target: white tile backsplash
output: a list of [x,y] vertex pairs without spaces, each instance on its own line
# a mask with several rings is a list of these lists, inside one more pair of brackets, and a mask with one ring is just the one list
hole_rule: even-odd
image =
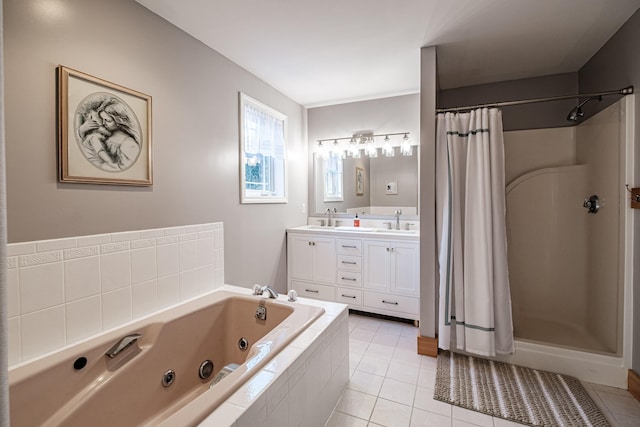
[[91,297],[71,302],[65,305],[66,325],[66,340],[67,344],[71,344],[101,332],[102,328],[101,303],[101,298],[98,294]]
[[224,284],[224,268],[223,223],[211,223],[188,226],[165,228],[9,244],[8,257],[9,366],[12,366],[97,334],[103,331],[190,299]]
[[131,283],[131,272],[130,255],[128,251],[121,251],[123,252],[110,253],[101,256],[101,275],[102,293],[107,292],[121,288],[128,287]]
[[66,302],[73,301],[91,296],[100,294],[100,258],[97,256],[85,258],[75,259],[64,262],[64,275],[65,297]]
[[136,249],[131,251],[131,283],[134,285],[154,279],[158,277],[156,263],[156,248],[155,247],[149,247],[142,249]]
[[29,313],[62,304],[64,300],[63,262],[52,263],[20,268],[18,275],[20,290],[20,296],[21,314]]
[[65,307],[62,305],[61,305],[21,316],[21,337],[22,357],[24,360],[33,358],[65,346]]

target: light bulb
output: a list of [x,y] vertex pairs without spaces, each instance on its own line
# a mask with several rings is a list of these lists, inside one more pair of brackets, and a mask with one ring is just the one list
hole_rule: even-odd
[[407,134],[405,134],[400,148],[401,154],[405,156],[411,156],[412,154],[412,146],[411,146],[409,138]]
[[369,157],[376,157],[378,156],[377,149],[375,146],[373,138],[371,137],[366,144],[365,148],[366,152]]
[[383,154],[388,157],[393,157],[395,153],[394,152],[394,147],[391,146],[390,140],[388,135],[386,135],[383,143],[382,150]]

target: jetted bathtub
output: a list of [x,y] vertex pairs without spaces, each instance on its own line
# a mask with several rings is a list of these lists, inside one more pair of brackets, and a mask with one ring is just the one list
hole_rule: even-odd
[[[104,334],[41,359],[17,367],[9,371],[11,424],[17,426],[119,426],[157,425],[176,426],[196,425],[258,371],[275,355],[324,312],[322,308],[226,291],[215,291],[199,298]],[[123,338],[140,333],[139,338],[110,359],[106,353]],[[260,320],[258,315],[266,311],[266,319]],[[209,376],[201,378],[201,371]]]

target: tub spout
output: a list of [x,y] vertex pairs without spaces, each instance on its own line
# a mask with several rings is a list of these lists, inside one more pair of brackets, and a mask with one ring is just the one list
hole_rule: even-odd
[[255,284],[253,290],[253,294],[256,295],[264,295],[268,297],[268,298],[277,299],[279,295],[278,292],[268,285],[262,286]]
[[108,350],[105,354],[108,358],[113,358],[126,348],[136,342],[142,335],[138,333],[133,333],[135,334],[128,335],[122,338]]

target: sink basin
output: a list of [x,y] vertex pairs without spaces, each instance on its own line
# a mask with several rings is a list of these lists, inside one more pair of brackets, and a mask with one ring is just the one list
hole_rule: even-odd
[[417,230],[406,230],[386,229],[378,229],[375,231],[379,232],[397,234],[402,234],[413,235],[417,234]]
[[337,231],[366,232],[372,232],[376,230],[375,228],[365,227],[344,226],[339,226],[334,229]]
[[334,228],[332,227],[323,226],[315,225],[307,225],[307,229],[318,230],[331,230]]

